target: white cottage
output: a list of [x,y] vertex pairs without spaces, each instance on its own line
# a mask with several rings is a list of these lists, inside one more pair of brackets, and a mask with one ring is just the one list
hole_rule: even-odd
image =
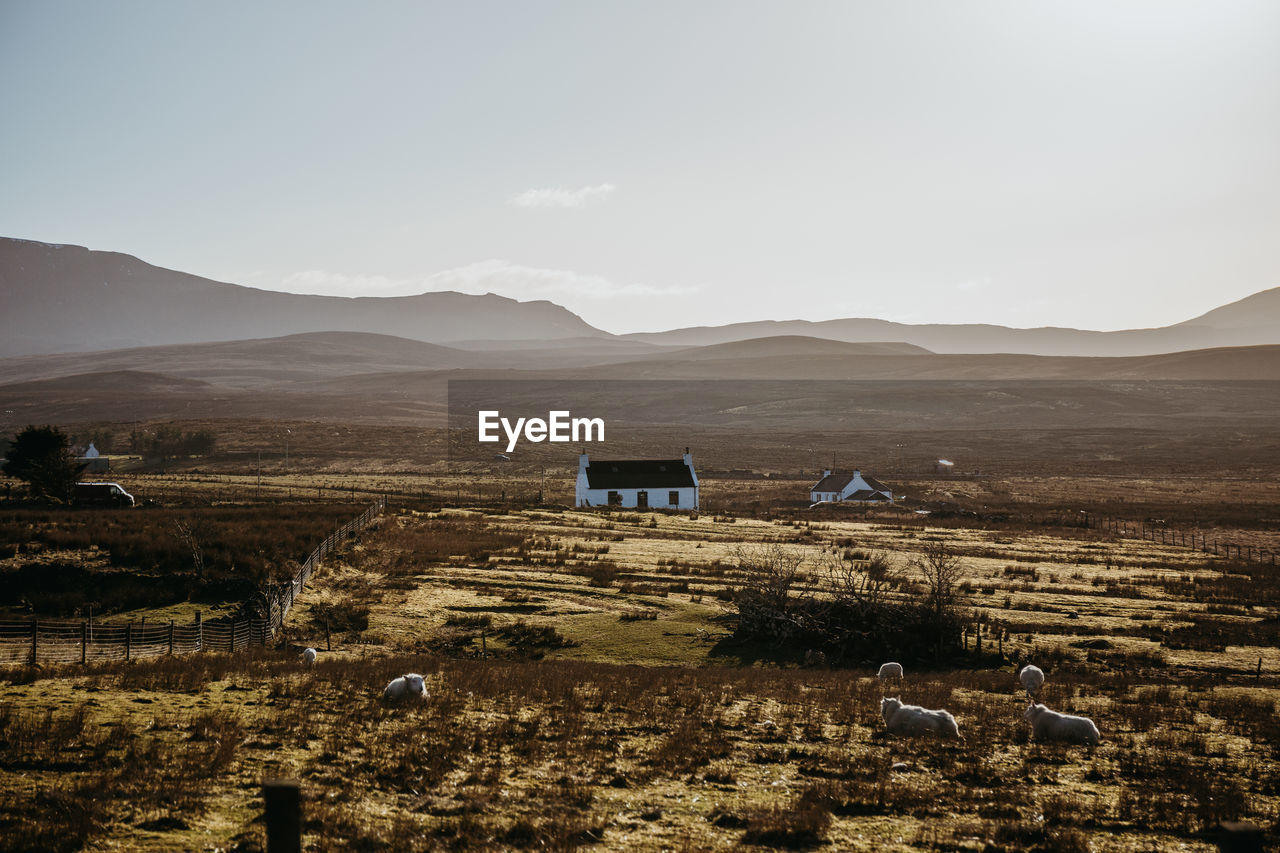
[[687,449],[682,459],[662,460],[590,460],[588,454],[581,454],[577,478],[575,503],[577,507],[610,506],[643,509],[673,509],[690,510],[699,508],[699,486],[691,455]]
[[851,473],[828,470],[824,470],[822,479],[811,487],[810,502],[829,501],[834,502],[893,503],[894,499],[889,487],[872,477],[864,475],[856,469]]

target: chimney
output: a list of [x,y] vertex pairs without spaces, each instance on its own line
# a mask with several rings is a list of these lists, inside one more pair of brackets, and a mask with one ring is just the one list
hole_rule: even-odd
[[686,447],[684,451],[683,460],[684,464],[691,469],[693,467],[692,456],[689,447]]
[[581,453],[579,459],[579,466],[581,470],[587,467],[589,463],[589,457],[584,448]]
[[826,479],[824,478],[831,476],[832,472],[832,469],[824,469],[823,471],[822,478]]

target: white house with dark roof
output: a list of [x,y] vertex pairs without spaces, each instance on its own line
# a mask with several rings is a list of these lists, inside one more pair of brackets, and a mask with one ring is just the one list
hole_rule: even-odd
[[587,453],[581,454],[577,478],[575,504],[579,507],[612,506],[641,509],[673,509],[690,510],[699,508],[699,484],[690,453],[686,450],[682,459],[644,460],[590,460]]
[[835,502],[894,503],[893,494],[889,487],[872,477],[863,474],[856,469],[851,473],[828,470],[823,471],[822,479],[812,486],[810,492],[810,502],[828,501]]

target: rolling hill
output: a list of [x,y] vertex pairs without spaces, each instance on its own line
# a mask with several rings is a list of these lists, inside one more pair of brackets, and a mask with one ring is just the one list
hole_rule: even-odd
[[1113,356],[1149,355],[1195,349],[1280,343],[1280,288],[1272,288],[1174,326],[1106,332],[1050,327],[1025,329],[983,324],[936,324],[910,325],[875,319],[835,319],[826,321],[774,320],[626,335],[626,339],[664,346],[702,346],[774,336],[803,336],[850,342],[899,341],[940,353],[1015,353],[1032,355]]
[[[1225,347],[1280,344],[1280,288],[1269,289],[1172,326],[1107,332],[1052,327],[1025,329],[983,324],[901,324],[877,319],[771,320],[615,336],[595,328],[565,308],[546,301],[520,302],[492,294],[481,296],[437,291],[414,296],[348,298],[289,294],[243,287],[157,267],[128,255],[0,237],[0,356],[102,351],[145,346],[272,338],[315,332],[362,332],[446,345],[471,352],[504,353],[512,364],[537,366],[578,365],[662,356],[660,350],[688,349],[767,338],[803,338],[882,346],[913,347],[938,353],[963,354],[1013,353],[1046,356],[1134,356]],[[779,344],[777,354],[796,357],[791,344]],[[808,344],[810,357],[822,354]],[[719,357],[709,352],[698,359]]]
[[566,309],[546,301],[521,302],[496,295],[476,296],[453,292],[436,292],[407,297],[349,298],[291,294],[247,288],[153,266],[129,255],[0,237],[0,288],[4,309],[0,314],[0,356],[66,352],[81,352],[165,344],[268,338],[307,332],[338,331],[370,332],[439,343],[465,339],[502,338],[558,339],[608,337]]

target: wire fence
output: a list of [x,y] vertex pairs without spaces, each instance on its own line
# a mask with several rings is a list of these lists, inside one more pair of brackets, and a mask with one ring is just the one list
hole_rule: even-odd
[[1263,564],[1275,566],[1277,562],[1277,552],[1263,546],[1211,538],[1203,532],[1182,530],[1161,524],[1115,518],[1109,516],[1091,517],[1085,516],[1085,526],[1114,533],[1122,537],[1138,538],[1150,542],[1187,548],[1238,562]]
[[141,620],[124,623],[96,623],[90,620],[22,619],[0,619],[0,664],[71,663],[104,660],[120,660],[207,651],[235,652],[252,645],[266,645],[282,627],[297,599],[323,559],[348,538],[365,529],[386,509],[386,497],[381,495],[364,513],[338,528],[311,552],[290,581],[272,585],[262,591],[261,615],[237,619],[204,620],[197,614],[195,622],[183,623]]

